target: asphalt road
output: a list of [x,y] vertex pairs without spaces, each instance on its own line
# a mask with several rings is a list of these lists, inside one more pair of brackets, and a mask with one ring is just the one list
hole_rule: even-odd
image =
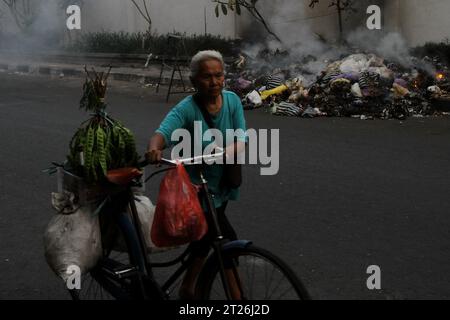
[[[241,200],[230,205],[228,213],[240,236],[277,253],[295,269],[315,299],[415,299],[450,298],[450,199],[448,195],[450,188],[450,118],[411,119],[406,121],[364,121],[352,119],[305,119],[274,117],[260,110],[245,113],[250,128],[280,128],[280,173],[271,177],[260,177],[258,166],[249,166],[245,169]],[[42,237],[47,224],[54,213],[50,204],[50,193],[56,190],[56,179],[40,172],[53,162],[64,160],[70,139],[78,126],[87,116],[77,105],[81,95],[82,79],[52,79],[45,77],[0,74],[0,299],[68,299],[64,287],[47,266],[44,257]],[[147,88],[139,88],[137,84],[113,82],[109,90],[110,113],[135,132],[139,148],[143,152],[148,139],[171,106],[164,103],[164,97]],[[366,268],[377,264],[381,269],[381,290],[369,291],[366,286]],[[155,202],[157,185],[149,187],[149,197]]]

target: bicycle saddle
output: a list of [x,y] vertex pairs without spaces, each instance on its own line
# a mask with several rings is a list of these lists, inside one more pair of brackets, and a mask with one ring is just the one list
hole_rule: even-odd
[[117,169],[108,171],[106,176],[108,181],[111,183],[122,186],[128,185],[136,178],[140,177],[143,173],[139,170],[135,168],[120,168],[122,169]]

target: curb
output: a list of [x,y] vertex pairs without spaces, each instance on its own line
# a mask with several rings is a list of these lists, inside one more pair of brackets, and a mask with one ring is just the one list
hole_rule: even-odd
[[[38,65],[24,64],[20,64],[14,65],[12,64],[0,63],[0,72],[5,72],[26,74],[33,75],[54,76],[84,78],[85,74],[83,67],[65,68]],[[144,74],[136,72],[114,72],[114,68],[110,74],[113,80],[137,83],[142,84],[154,84],[156,85],[159,80],[159,75]],[[162,85],[169,84],[170,80],[167,76],[162,76]],[[176,77],[173,81],[175,85],[182,85],[182,81]],[[186,77],[183,83],[188,84],[187,77]]]

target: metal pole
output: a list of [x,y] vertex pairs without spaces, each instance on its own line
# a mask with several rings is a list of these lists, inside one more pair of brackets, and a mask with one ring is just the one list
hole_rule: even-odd
[[223,258],[221,254],[222,245],[221,242],[223,238],[222,232],[218,221],[217,214],[212,197],[209,191],[208,185],[206,180],[202,173],[200,173],[202,184],[204,194],[205,192],[207,204],[213,221],[214,229],[215,227],[216,238],[213,243],[214,252],[215,252],[218,260],[220,277],[224,288],[227,299],[231,300],[232,298],[230,286],[226,278]]
[[342,43],[343,39],[343,28],[342,15],[343,7],[341,5],[341,0],[337,0],[338,15],[339,23],[339,43]]
[[204,10],[204,17],[205,31],[205,35],[207,35],[207,9],[205,5]]

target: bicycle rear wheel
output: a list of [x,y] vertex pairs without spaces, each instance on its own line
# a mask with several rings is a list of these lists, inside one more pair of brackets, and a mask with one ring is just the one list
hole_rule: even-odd
[[[103,233],[102,237],[104,248],[104,253],[102,258],[94,269],[91,270],[81,278],[81,288],[78,290],[68,290],[73,300],[123,300],[132,299],[133,296],[139,283],[137,276],[125,277],[118,276],[118,274],[133,273],[132,270],[136,269],[133,258],[130,252],[139,250],[138,244],[134,241],[127,243],[124,239],[123,232],[113,221],[110,217],[103,216],[101,220]],[[136,247],[131,251],[130,246]]]
[[68,290],[73,300],[109,300],[126,299],[131,296],[127,288],[132,285],[124,280],[123,282],[115,281],[112,277],[108,277],[103,270],[103,267],[109,264],[113,263],[124,267],[130,264],[128,254],[120,252],[111,252],[110,256],[105,256],[102,261],[98,264],[96,268],[92,270],[88,273],[82,276],[81,283],[81,288],[78,290]]
[[[241,296],[243,300],[310,300],[309,295],[305,288],[290,267],[279,258],[270,252],[255,246],[251,245],[245,248],[236,248],[228,250],[223,253],[223,258],[225,263],[233,261],[236,268],[241,290]],[[217,259],[213,256],[206,264],[199,278],[197,285],[197,296],[203,300],[225,300],[227,299],[220,275],[219,265]]]

